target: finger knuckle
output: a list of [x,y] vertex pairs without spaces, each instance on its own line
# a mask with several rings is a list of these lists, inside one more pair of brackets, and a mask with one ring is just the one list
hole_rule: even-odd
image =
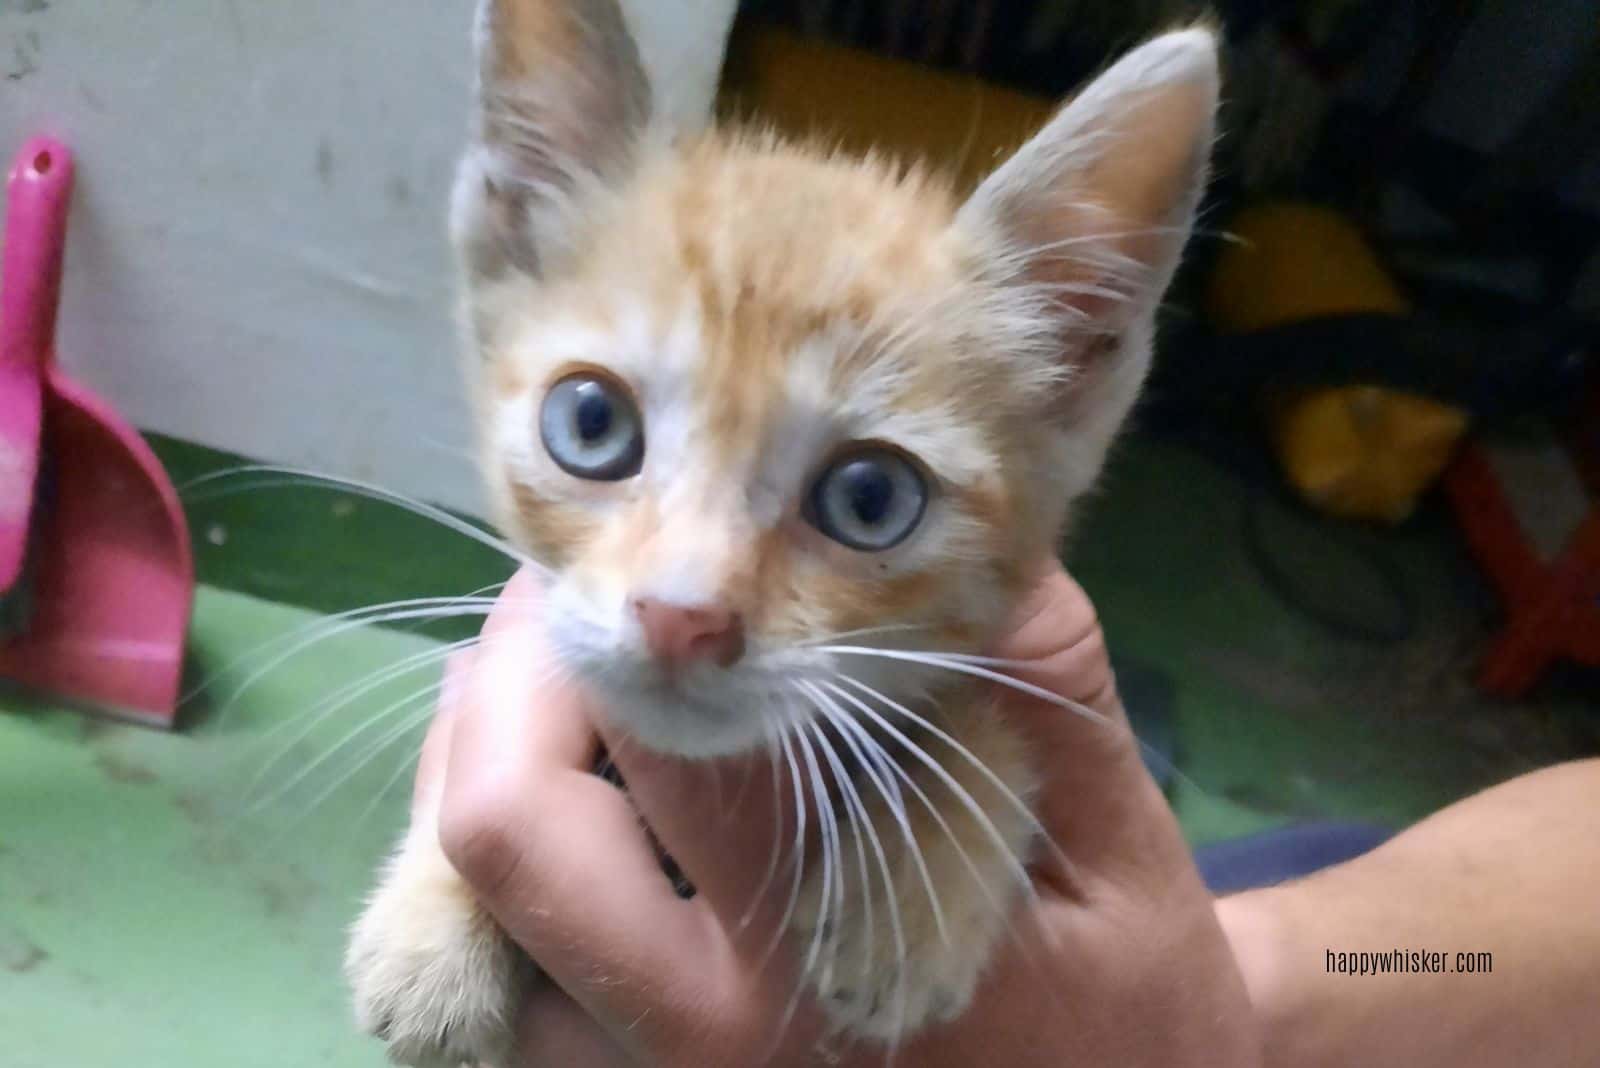
[[474,783],[448,792],[440,811],[438,831],[440,844],[447,859],[468,882],[482,892],[493,892],[505,884],[517,868],[519,845],[514,834],[520,802],[516,791],[491,779]]
[[1036,671],[1052,688],[1063,689],[1062,697],[1085,702],[1110,685],[1111,673],[1108,650],[1103,630],[1098,624],[1091,621],[1072,633],[1062,635],[1048,652],[1037,661]]

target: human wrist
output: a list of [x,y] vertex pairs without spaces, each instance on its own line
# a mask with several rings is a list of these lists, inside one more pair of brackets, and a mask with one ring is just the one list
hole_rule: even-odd
[[1244,982],[1261,1040],[1263,1068],[1284,1064],[1300,1064],[1293,1040],[1297,1032],[1295,1023],[1303,974],[1292,963],[1305,955],[1296,952],[1300,928],[1290,901],[1282,888],[1269,888],[1229,896],[1215,901],[1216,914]]

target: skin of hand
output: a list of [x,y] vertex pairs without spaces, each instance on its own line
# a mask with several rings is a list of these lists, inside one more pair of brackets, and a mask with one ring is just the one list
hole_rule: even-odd
[[[1267,1064],[1299,1068],[1584,1068],[1600,1062],[1600,817],[1600,759],[1543,769],[1507,782],[1442,810],[1363,857],[1297,882],[1236,895],[1218,902],[1218,912],[1244,970],[1261,1022]],[[1393,951],[1439,953],[1445,970],[1357,975],[1329,966],[1328,955]],[[1467,971],[1456,955],[1490,953]]]
[[[797,962],[775,943],[788,885],[764,880],[789,784],[775,784],[767,758],[693,763],[658,756],[611,734],[584,694],[555,674],[541,635],[538,581],[525,571],[508,586],[473,654],[453,664],[420,767],[415,805],[437,807],[443,850],[497,920],[551,978],[532,996],[519,1026],[527,1065],[883,1065],[891,1051],[830,1036],[818,1007],[796,994]],[[1018,898],[1012,930],[966,1015],[914,1037],[893,1053],[893,1063],[931,1067],[979,1064],[1250,1068],[1260,1063],[1260,1038],[1239,968],[1169,807],[1145,769],[1121,708],[1094,609],[1082,589],[1051,561],[991,654],[1023,665],[1013,675],[1096,710],[1099,722],[1006,689],[1001,709],[1028,737],[1046,781],[1034,809],[1069,863],[1042,851],[1032,871],[1038,904]],[[664,877],[640,814],[698,889],[693,900],[679,900]],[[590,772],[603,743],[629,783],[627,795]]]

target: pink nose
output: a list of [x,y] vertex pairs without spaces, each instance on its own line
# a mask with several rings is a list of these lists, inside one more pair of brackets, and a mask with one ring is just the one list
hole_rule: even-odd
[[744,653],[744,635],[742,622],[738,615],[722,608],[711,606],[689,607],[671,604],[649,598],[635,598],[632,608],[641,625],[648,648],[657,660],[668,666],[680,666],[699,661],[710,661],[722,667],[732,666]]

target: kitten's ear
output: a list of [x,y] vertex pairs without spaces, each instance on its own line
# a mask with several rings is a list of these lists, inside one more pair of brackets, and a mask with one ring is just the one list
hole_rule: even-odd
[[1050,298],[1068,359],[1085,360],[1132,328],[1148,323],[1176,267],[1205,184],[1219,96],[1217,42],[1211,31],[1197,28],[1160,36],[1127,55],[1067,104],[1038,134],[984,182],[961,211],[958,224],[978,230],[996,247],[1006,275]]
[[576,201],[590,190],[623,180],[632,166],[651,111],[650,87],[617,0],[480,0],[474,33],[477,75],[473,138],[458,172],[452,207],[452,230],[465,264],[475,276],[494,278],[513,268],[538,277],[575,241]]

